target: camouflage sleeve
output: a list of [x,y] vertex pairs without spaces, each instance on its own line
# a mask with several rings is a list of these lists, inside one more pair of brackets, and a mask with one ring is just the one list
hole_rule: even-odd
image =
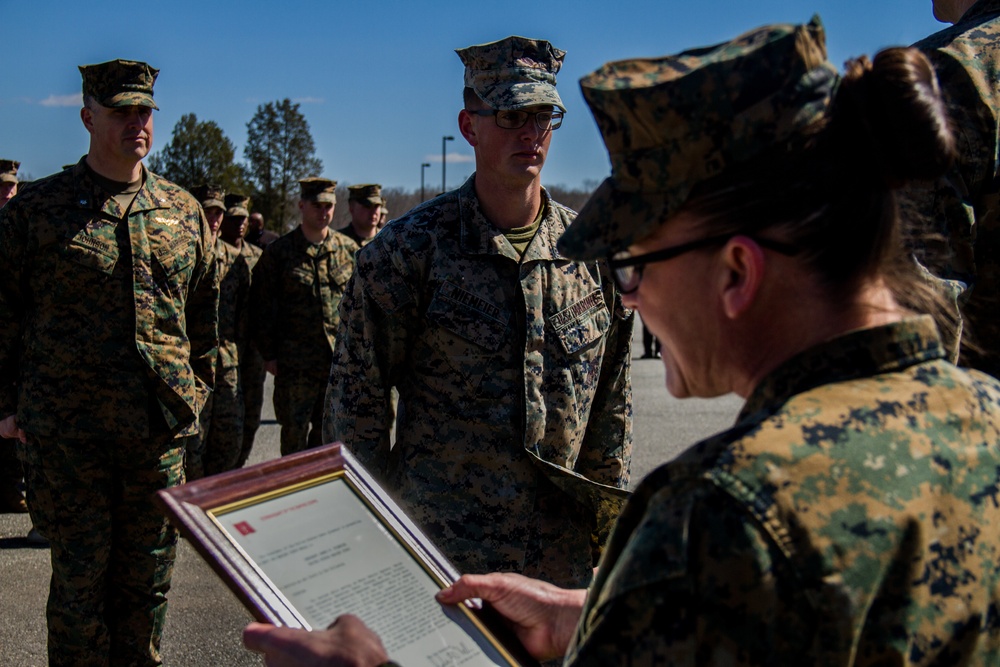
[[331,370],[324,424],[324,442],[342,441],[372,475],[384,481],[389,448],[389,433],[393,417],[391,389],[396,383],[404,367],[413,323],[417,321],[415,306],[416,300],[409,287],[417,283],[416,277],[407,275],[401,252],[392,233],[385,231],[358,253],[355,272],[347,287],[340,311],[341,320]]
[[19,372],[19,350],[24,312],[24,296],[21,292],[21,269],[26,249],[26,235],[23,222],[14,212],[16,205],[0,208],[0,419],[16,413],[16,384]]
[[618,488],[628,488],[632,447],[632,398],[630,368],[634,313],[626,309],[604,262],[599,265],[607,304],[612,315],[612,324],[608,330],[598,383],[595,394],[575,471],[591,480]]
[[275,327],[278,323],[277,296],[274,254],[269,245],[264,251],[254,268],[251,281],[250,310],[249,314],[251,338],[265,361],[274,361],[277,357],[278,345]]
[[246,258],[241,249],[231,271],[236,271],[239,281],[236,296],[235,319],[235,338],[239,346],[243,345],[249,330],[249,316],[248,311],[250,300],[250,291],[251,287],[250,270]]
[[215,383],[215,370],[218,347],[219,272],[209,226],[199,206],[201,234],[200,261],[192,277],[185,306],[186,330],[190,345],[190,363],[196,379],[197,389],[200,395],[199,405],[203,405]]
[[671,499],[648,508],[643,519],[628,537],[625,549],[614,562],[603,564],[565,664],[575,666],[603,666],[611,664],[680,665],[723,664],[754,666],[800,664],[804,644],[816,640],[817,612],[808,604],[796,577],[788,571],[786,559],[753,518],[726,493],[671,493]]

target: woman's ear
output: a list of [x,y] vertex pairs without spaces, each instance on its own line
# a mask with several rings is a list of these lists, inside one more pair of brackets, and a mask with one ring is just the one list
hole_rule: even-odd
[[721,297],[724,312],[727,317],[733,320],[741,318],[755,303],[763,281],[766,269],[766,256],[760,245],[750,237],[738,235],[729,240],[723,250],[722,257]]

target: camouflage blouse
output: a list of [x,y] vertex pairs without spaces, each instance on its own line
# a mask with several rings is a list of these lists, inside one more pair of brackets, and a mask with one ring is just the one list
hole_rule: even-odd
[[315,244],[309,242],[299,226],[267,246],[252,271],[250,317],[251,335],[265,360],[277,360],[280,368],[293,372],[307,372],[321,367],[325,377],[339,324],[339,307],[349,280],[354,270],[357,245],[346,237],[331,230],[323,242]]
[[[341,440],[397,497],[427,534],[463,572],[514,570],[567,585],[586,585],[593,574],[592,540],[605,539],[627,488],[632,443],[630,365],[632,314],[625,309],[604,264],[575,262],[560,255],[555,243],[575,214],[545,196],[545,217],[522,258],[481,212],[472,177],[459,189],[438,197],[386,225],[357,255],[358,267],[341,309],[343,318],[333,362],[324,431],[325,441]],[[389,450],[392,386],[399,390],[395,445]]]
[[5,416],[16,412],[19,424],[29,433],[76,438],[116,436],[125,440],[146,437],[165,428],[178,436],[197,433],[197,417],[213,383],[217,351],[218,287],[217,268],[208,225],[197,201],[178,186],[144,170],[144,183],[127,211],[98,184],[83,159],[77,165],[31,184],[0,211],[0,386],[0,410]]
[[572,665],[998,665],[1000,657],[1000,382],[979,372],[962,370],[943,360],[943,349],[930,318],[922,317],[882,327],[853,332],[804,352],[773,372],[752,394],[733,428],[700,443],[647,477],[634,493],[616,525],[566,662]]

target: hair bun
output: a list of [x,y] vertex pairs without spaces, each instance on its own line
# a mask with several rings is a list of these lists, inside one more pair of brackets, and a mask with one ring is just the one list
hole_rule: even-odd
[[847,165],[858,165],[863,173],[875,172],[891,187],[896,187],[909,180],[933,178],[942,174],[954,160],[956,150],[955,141],[933,67],[919,50],[912,48],[891,48],[879,52],[871,62],[865,57],[849,61],[837,96],[831,123],[841,131],[836,132],[834,147],[851,151],[852,155],[844,155]]

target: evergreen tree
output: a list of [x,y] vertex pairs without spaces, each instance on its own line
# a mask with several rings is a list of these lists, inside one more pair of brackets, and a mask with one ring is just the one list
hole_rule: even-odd
[[228,191],[248,193],[248,183],[243,167],[234,162],[235,148],[233,144],[214,121],[198,121],[196,114],[184,114],[174,127],[171,141],[160,151],[150,156],[147,165],[150,170],[187,189],[204,184],[220,185]]
[[279,102],[269,102],[260,106],[247,126],[248,135],[244,153],[253,187],[254,209],[262,213],[269,227],[283,233],[293,225],[297,218],[298,180],[310,176],[321,176],[322,162],[315,157],[315,147],[308,124],[299,107],[287,98]]

